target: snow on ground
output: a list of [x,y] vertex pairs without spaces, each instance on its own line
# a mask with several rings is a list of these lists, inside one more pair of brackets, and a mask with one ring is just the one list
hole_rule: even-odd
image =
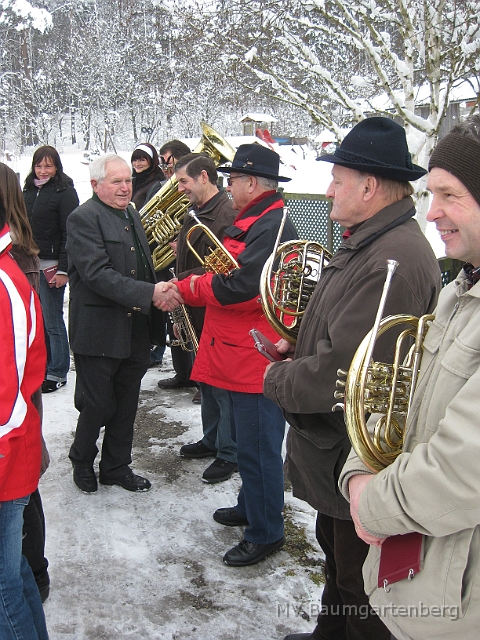
[[[44,433],[52,463],[40,483],[47,524],[47,557],[50,563],[51,593],[44,606],[51,640],[187,640],[278,640],[288,633],[312,631],[320,604],[321,588],[310,579],[312,569],[301,565],[284,549],[251,568],[231,568],[222,563],[223,554],[242,538],[242,528],[221,526],[211,518],[216,508],[234,505],[240,485],[238,472],[225,482],[210,486],[202,482],[201,474],[212,459],[186,460],[177,454],[181,445],[199,440],[202,435],[199,405],[192,404],[193,389],[167,391],[157,388],[157,380],[173,375],[169,353],[161,370],[149,369],[143,381],[133,451],[133,469],[151,479],[152,489],[146,493],[134,494],[117,487],[100,486],[96,494],[82,494],[73,483],[71,466],[67,456],[76,425],[77,413],[72,403],[76,372],[70,371],[67,386],[54,393],[44,395]],[[318,561],[321,556],[314,538],[315,513],[307,504],[296,499],[287,491],[285,495],[293,521],[304,528],[308,539],[316,549],[307,554]]]

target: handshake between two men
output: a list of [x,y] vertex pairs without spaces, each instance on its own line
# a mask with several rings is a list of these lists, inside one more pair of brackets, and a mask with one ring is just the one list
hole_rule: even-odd
[[179,304],[183,304],[184,301],[173,281],[169,281],[167,282],[160,282],[155,285],[152,301],[154,306],[165,312],[172,312]]

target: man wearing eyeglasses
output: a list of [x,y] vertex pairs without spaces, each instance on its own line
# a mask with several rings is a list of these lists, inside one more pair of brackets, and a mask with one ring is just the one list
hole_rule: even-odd
[[[225,526],[245,526],[244,538],[223,557],[225,564],[238,567],[253,565],[284,545],[283,501],[283,465],[281,452],[286,423],[279,407],[263,396],[263,374],[266,361],[256,350],[248,331],[255,327],[275,343],[279,338],[268,323],[259,304],[259,286],[262,267],[273,251],[283,214],[283,199],[277,191],[278,182],[290,180],[279,175],[279,155],[255,143],[239,146],[231,167],[219,167],[218,171],[230,174],[227,190],[231,193],[233,207],[238,213],[232,226],[226,229],[223,244],[239,264],[239,268],[228,274],[193,275],[176,284],[187,305],[206,307],[205,320],[192,376],[196,380],[228,391],[234,434],[237,445],[237,458],[242,485],[235,507],[219,508],[212,517]],[[281,241],[297,238],[297,234],[291,222],[287,219]]]
[[178,140],[172,140],[163,145],[160,150],[160,165],[167,179],[169,179],[175,174],[175,165],[178,159],[192,152],[187,145]]

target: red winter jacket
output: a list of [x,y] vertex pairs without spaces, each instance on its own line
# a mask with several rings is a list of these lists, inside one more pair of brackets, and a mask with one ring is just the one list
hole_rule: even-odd
[[[205,321],[191,378],[227,390],[249,393],[263,393],[263,375],[268,362],[255,348],[249,332],[252,328],[258,329],[275,343],[280,339],[264,316],[259,296],[259,284],[262,267],[273,250],[283,212],[283,200],[278,193],[271,191],[252,203],[239,213],[232,227],[226,228],[224,243],[241,268],[229,276],[221,274],[205,274],[194,281],[194,294],[190,289],[190,278],[176,283],[187,305],[206,307]],[[298,238],[293,225],[287,219],[281,241]]]
[[28,495],[37,488],[40,475],[41,445],[40,417],[31,397],[43,382],[46,363],[46,354],[42,314],[39,300],[22,271],[8,253],[11,243],[8,225],[0,231],[0,501],[8,501]]

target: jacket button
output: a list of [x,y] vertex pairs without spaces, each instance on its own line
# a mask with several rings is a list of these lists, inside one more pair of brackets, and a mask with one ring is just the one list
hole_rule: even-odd
[[136,311],[141,312],[141,308],[133,307],[133,311]]
[[129,231],[129,227],[127,225],[125,228],[125,231]]
[[135,270],[131,270],[131,274],[134,275],[135,275],[136,271]]
[[129,311],[127,314],[127,317],[131,317],[132,315]]
[[135,247],[131,247],[131,252],[135,252]]

